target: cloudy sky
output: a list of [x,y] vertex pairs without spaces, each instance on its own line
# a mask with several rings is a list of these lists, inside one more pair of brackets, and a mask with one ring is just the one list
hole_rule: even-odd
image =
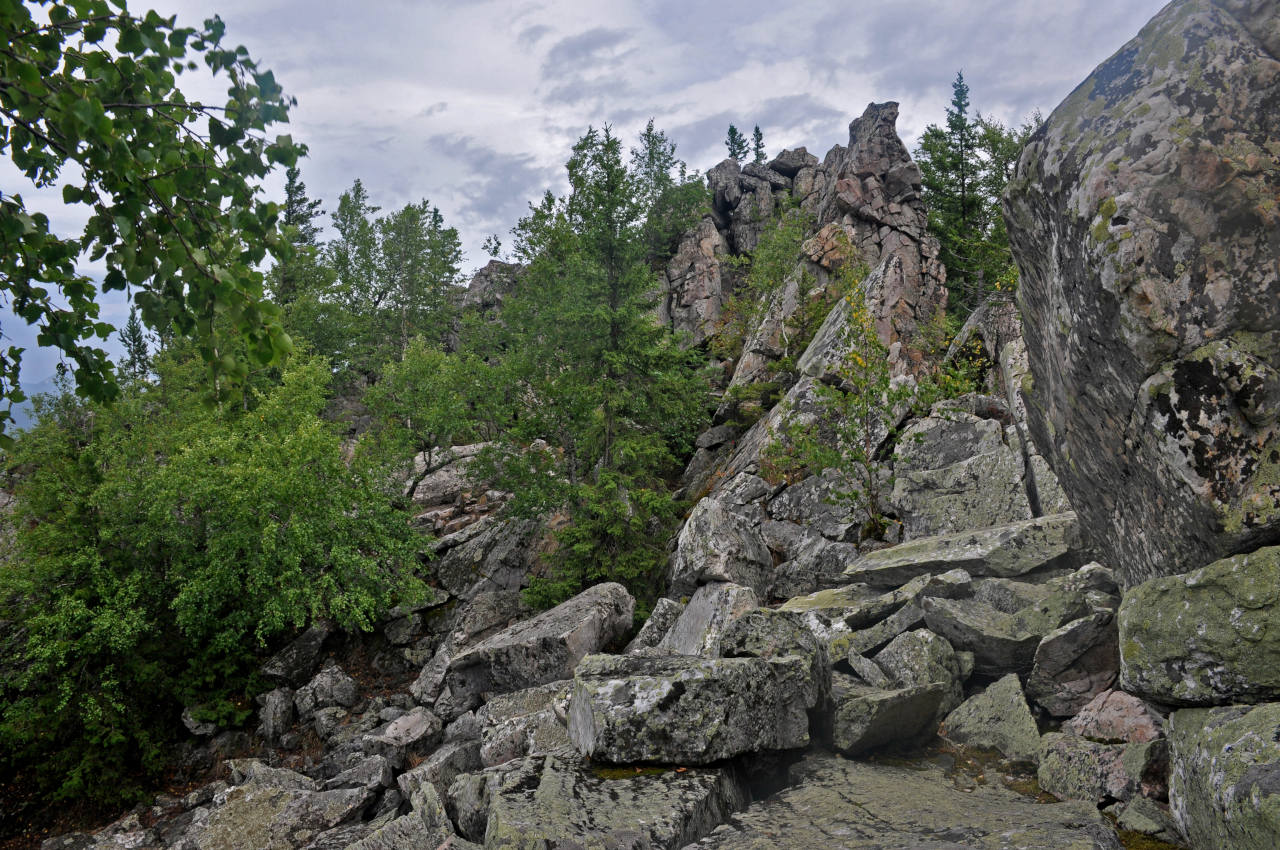
[[[1165,0],[812,0],[807,3],[681,0],[554,0],[539,3],[496,0],[153,0],[152,7],[192,25],[215,12],[226,22],[228,42],[241,43],[298,99],[287,131],[311,149],[300,167],[310,195],[332,210],[338,195],[360,177],[375,204],[390,210],[427,197],[462,234],[468,268],[483,264],[480,242],[491,232],[504,238],[529,201],[561,185],[562,166],[571,145],[589,125],[609,124],[630,141],[650,118],[677,143],[679,156],[701,171],[725,156],[722,140],[731,122],[747,133],[758,123],[770,153],[802,144],[819,156],[847,138],[847,123],[873,101],[900,102],[899,132],[910,147],[929,123],[941,123],[958,69],[970,85],[972,109],[1013,125],[1040,108],[1046,115],[1098,64],[1135,34]],[[78,218],[19,182],[0,164],[0,191],[23,193],[59,226],[73,227]],[[28,352],[25,374],[34,380],[50,372],[54,359]],[[184,75],[188,96],[217,98],[220,88]],[[0,311],[0,331],[22,343],[32,337]],[[122,323],[123,304],[111,303],[103,318]],[[283,177],[268,184],[269,192],[280,193]]]

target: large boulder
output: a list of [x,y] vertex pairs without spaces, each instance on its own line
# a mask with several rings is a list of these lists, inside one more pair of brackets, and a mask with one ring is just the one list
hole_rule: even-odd
[[815,706],[809,661],[792,654],[768,660],[756,657],[706,659],[693,656],[593,656],[583,659],[576,672],[569,710],[569,735],[578,751],[594,760],[618,764],[653,762],[672,764],[707,764],[749,752],[803,747],[810,743],[808,713]]
[[924,573],[939,573],[961,568],[973,576],[1015,577],[1040,569],[1079,566],[1079,558],[1070,545],[1077,525],[1075,514],[1066,513],[992,527],[984,527],[915,540],[865,554],[849,566],[845,574],[847,580],[863,582],[880,587],[896,587]]
[[485,848],[538,848],[542,850],[578,850],[582,848],[629,848],[633,850],[677,850],[703,837],[734,811],[746,806],[748,794],[736,775],[728,769],[632,770],[600,770],[548,757],[544,759],[526,759],[516,770],[510,771],[490,790],[484,838]]
[[656,646],[657,650],[670,653],[713,657],[719,654],[720,642],[725,632],[737,618],[759,606],[759,599],[751,588],[724,582],[705,584],[697,590],[666,633]]
[[1280,547],[1271,547],[1246,555],[1228,558],[1189,573],[1152,579],[1126,591],[1119,613],[1122,688],[1161,702],[1184,705],[1211,705],[1235,702],[1249,703],[1280,699]]
[[888,746],[909,748],[933,737],[937,730],[938,709],[948,697],[949,687],[945,682],[921,685],[887,690],[854,685],[838,690],[832,726],[832,743],[837,750],[852,755]]
[[1106,562],[1118,567],[1125,585],[1181,572],[1276,539],[1280,526],[1280,218],[1275,201],[1280,170],[1275,153],[1277,103],[1280,96],[1280,5],[1256,0],[1176,0],[1155,16],[1137,36],[1106,61],[1052,113],[1026,146],[1004,199],[1011,246],[1020,269],[1019,296],[1032,375],[1023,385],[1031,431]]
[[1220,847],[1235,850],[1270,850],[1280,845],[1280,742],[1276,741],[1280,723],[1280,703],[1257,706],[1183,710],[1172,713],[1169,725],[1171,766],[1169,796],[1172,811],[1193,847]]
[[1037,647],[1027,685],[1027,695],[1054,716],[1063,717],[1074,715],[1099,694],[1111,687],[1117,679],[1119,668],[1119,651],[1115,619],[1111,611],[1101,611],[1071,622],[1045,635]]
[[635,602],[625,588],[615,583],[605,583],[591,588],[532,619],[518,623],[451,658],[444,679],[449,707],[442,719],[451,720],[479,704],[486,694],[509,692],[570,678],[579,660],[589,653],[600,650],[624,636],[631,627]]
[[1038,759],[1040,738],[1037,726],[1028,706],[1017,675],[1009,674],[991,685],[983,692],[968,699],[945,718],[941,735],[953,742],[978,748],[998,751],[1011,761],[1034,764]]
[[695,506],[680,532],[670,574],[670,593],[674,596],[691,595],[698,586],[711,582],[732,582],[751,587],[760,596],[764,596],[768,588],[773,563],[771,554],[753,523],[714,498],[703,498]]

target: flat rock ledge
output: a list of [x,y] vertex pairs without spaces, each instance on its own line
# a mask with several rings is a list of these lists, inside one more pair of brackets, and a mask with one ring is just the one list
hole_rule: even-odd
[[960,850],[965,847],[992,850],[1122,850],[1113,829],[1093,805],[1075,802],[1043,805],[1000,786],[984,785],[961,792],[940,767],[927,763],[904,766],[862,763],[827,754],[812,753],[790,771],[793,786],[736,814],[692,847],[707,850],[718,848],[741,850],[810,850],[815,847],[845,850]]

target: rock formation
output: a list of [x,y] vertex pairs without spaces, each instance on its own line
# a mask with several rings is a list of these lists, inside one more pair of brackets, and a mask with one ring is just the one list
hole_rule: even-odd
[[1007,228],[1021,272],[1020,297],[1033,379],[1024,382],[1031,431],[1105,559],[1128,585],[1185,570],[1280,539],[1280,205],[1277,117],[1280,113],[1280,13],[1274,3],[1245,0],[1180,0],[1168,6],[1134,39],[1104,63],[1054,111],[1026,147],[1006,195]]

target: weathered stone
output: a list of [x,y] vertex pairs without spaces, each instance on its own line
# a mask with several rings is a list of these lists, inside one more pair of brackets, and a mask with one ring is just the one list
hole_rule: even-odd
[[567,680],[495,697],[481,709],[483,720],[480,754],[484,766],[491,766],[528,755],[570,755],[575,752],[567,733],[566,720],[571,682]]
[[595,656],[587,656],[577,668],[569,710],[569,735],[578,751],[594,760],[620,764],[643,762],[705,764],[749,752],[800,747],[810,743],[807,710],[815,706],[807,700],[805,684],[812,672],[802,657],[709,659],[690,656]]
[[425,794],[425,786],[430,785],[442,798],[459,775],[481,770],[483,766],[480,756],[480,743],[476,741],[459,741],[444,744],[420,764],[399,775],[396,779],[399,789],[406,799],[412,799],[417,795]]
[[1126,591],[1118,616],[1121,654],[1121,685],[1124,690],[1165,703],[1187,705],[1260,702],[1280,698],[1280,546],[1222,560],[1187,574],[1152,579]]
[[1117,825],[1120,829],[1156,837],[1168,843],[1180,845],[1183,843],[1177,824],[1170,812],[1156,802],[1146,797],[1139,796],[1131,799],[1124,805],[1117,819]]
[[634,600],[620,584],[608,583],[595,586],[532,619],[516,624],[455,656],[449,663],[445,681],[450,693],[450,707],[444,720],[451,720],[479,704],[485,694],[510,692],[570,677],[579,660],[588,653],[596,651],[621,638],[631,628]]
[[925,621],[924,610],[914,602],[908,602],[884,619],[870,627],[853,632],[845,640],[834,642],[833,647],[838,647],[848,653],[868,655],[884,647],[901,634],[923,625]]
[[419,706],[366,737],[364,742],[368,751],[381,753],[388,756],[397,767],[402,766],[407,756],[424,755],[434,749],[443,740],[443,724],[440,718],[424,707]]
[[1164,736],[1164,722],[1160,715],[1139,698],[1119,690],[1110,690],[1099,694],[1076,715],[1063,725],[1063,731],[1101,742],[1118,743],[1140,743],[1154,740]]
[[734,774],[726,769],[643,770],[596,770],[550,758],[527,760],[530,769],[512,774],[492,790],[484,840],[486,848],[527,848],[531,850],[576,850],[580,848],[630,848],[634,850],[676,850],[700,839],[734,811],[745,806],[749,797]]
[[781,848],[839,848],[846,850],[955,850],[966,847],[1004,850],[1122,850],[1113,829],[1092,806],[1081,803],[1041,804],[992,782],[963,792],[941,768],[929,762],[902,766],[842,759],[828,754],[812,754],[790,771],[789,787],[735,815],[689,850],[775,850]]
[[1102,612],[1069,623],[1046,635],[1037,647],[1031,671],[1027,681],[1027,695],[1051,714],[1060,717],[1074,715],[1096,696],[1114,685],[1119,671],[1119,651],[1116,627],[1113,614]]
[[352,708],[359,699],[357,682],[334,664],[322,670],[310,681],[296,692],[294,700],[299,717],[305,720],[313,716],[317,709],[338,706],[348,709]]
[[[963,681],[958,660],[949,641],[925,629],[919,629],[898,635],[872,659],[879,668],[890,675],[899,687],[910,687],[936,683],[948,686],[946,692],[938,707],[938,719],[958,706],[963,699]],[[852,654],[848,662],[859,672]]]
[[963,411],[935,408],[930,415],[914,420],[900,434],[894,461],[895,473],[900,474],[909,471],[940,469],[989,452],[1003,450],[1002,429],[998,421],[982,418]]
[[319,792],[250,782],[231,789],[218,797],[212,807],[197,809],[181,845],[196,850],[237,850],[248,847],[258,850],[293,850],[309,837],[357,816],[372,799],[372,793],[362,787]]
[[856,678],[862,683],[871,687],[886,690],[891,689],[894,685],[894,681],[874,660],[855,653],[851,653],[846,657],[846,662],[853,671]]
[[1280,228],[1277,224],[1274,104],[1280,92],[1276,4],[1241,0],[1179,0],[1167,6],[1056,108],[1026,146],[1006,194],[1005,215],[1021,282],[1018,289],[1033,380],[1024,382],[1030,429],[1106,562],[1121,568],[1125,586],[1191,569],[1273,539],[1280,524],[1280,433],[1276,419],[1280,401]]
[[767,591],[773,564],[771,555],[753,524],[741,515],[730,510],[719,500],[707,497],[697,503],[681,530],[672,562],[669,580],[670,593],[674,596],[690,595],[698,586],[711,582],[730,582],[750,587],[762,596]]
[[[756,609],[748,612],[731,624],[721,641],[719,654],[725,658],[753,657],[768,660],[791,658],[801,659],[807,666],[807,673],[793,683],[801,688],[803,701],[810,709],[825,707],[831,693],[831,663],[826,644],[788,613],[767,609]],[[802,734],[801,729],[779,733],[783,738],[798,738]]]
[[261,669],[263,676],[273,683],[297,688],[307,683],[316,672],[320,664],[321,654],[324,643],[332,632],[332,627],[324,620],[312,625],[298,637],[268,660]]
[[482,592],[519,591],[526,579],[534,556],[534,548],[542,527],[539,521],[490,517],[437,540],[434,548],[437,556],[432,565],[432,575],[447,592],[465,601],[470,600]]
[[902,522],[907,539],[930,537],[1031,520],[1033,516],[1023,480],[1023,463],[1021,455],[1001,444],[997,449],[974,456],[941,468],[922,470],[909,470],[896,475],[887,503]]
[[280,687],[258,696],[257,700],[260,705],[258,733],[268,746],[277,746],[283,736],[293,724],[294,712],[294,692],[289,687]]
[[1061,799],[1074,799],[1099,803],[1109,800],[1127,800],[1139,794],[1154,795],[1163,792],[1168,763],[1167,748],[1163,740],[1125,745],[1099,743],[1070,734],[1050,733],[1042,737],[1039,753],[1038,781],[1042,789]]
[[325,782],[323,790],[330,790],[353,787],[364,788],[371,791],[393,785],[393,766],[390,760],[380,754],[369,757]]
[[998,751],[1011,761],[1032,764],[1037,762],[1040,745],[1039,731],[1026,701],[1017,675],[1009,674],[991,685],[987,689],[965,701],[944,719],[941,735],[951,741],[968,746]]
[[1069,544],[1076,525],[1075,514],[1067,514],[1037,518],[1002,526],[988,527],[910,541],[863,555],[846,570],[846,578],[880,587],[896,587],[922,574],[962,569],[972,576],[1015,577],[1037,570],[1077,566],[1080,560]]
[[1189,709],[1174,712],[1169,718],[1170,770],[1169,796],[1172,812],[1193,847],[1220,847],[1235,850],[1270,850],[1280,845],[1280,742],[1276,741],[1280,724],[1280,702],[1250,707],[1231,707],[1212,709]]
[[818,163],[817,157],[808,153],[805,147],[799,147],[795,149],[784,150],[768,163],[769,169],[787,177],[794,178],[799,171],[806,167],[815,167]]
[[700,586],[670,629],[656,647],[659,651],[690,655],[713,656],[717,654],[722,636],[735,619],[759,606],[758,598],[752,589],[734,584],[719,582]]
[[838,697],[833,723],[833,744],[836,749],[851,755],[891,745],[909,748],[936,734],[939,707],[948,694],[949,686],[945,682],[891,690],[879,690],[858,687]]
[[685,608],[684,604],[665,597],[659,599],[639,632],[627,646],[624,652],[628,654],[658,645],[670,630]]
[[838,500],[838,494],[850,490],[850,482],[835,469],[828,469],[787,487],[768,503],[768,513],[774,520],[784,520],[803,525],[808,528],[831,540],[846,540],[850,529],[855,523],[850,506]]

